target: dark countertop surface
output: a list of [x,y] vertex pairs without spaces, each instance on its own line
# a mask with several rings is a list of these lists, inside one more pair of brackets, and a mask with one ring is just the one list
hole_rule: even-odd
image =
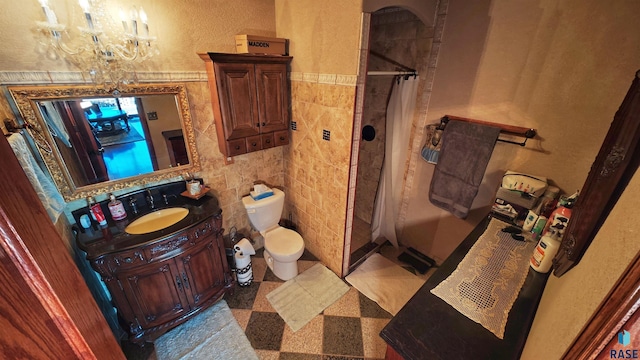
[[[101,202],[102,209],[108,222],[107,226],[100,226],[93,221],[90,229],[83,229],[78,225],[77,243],[79,248],[86,252],[88,259],[93,259],[108,253],[130,249],[171,237],[175,233],[199,224],[211,216],[222,213],[217,199],[209,193],[198,200],[179,195],[179,191],[184,190],[184,183],[181,183],[177,191],[168,191],[168,204],[163,203],[162,196],[163,190],[153,189],[155,209],[148,209],[144,200],[145,192],[137,192],[133,194],[127,194],[118,198],[124,204],[128,214],[127,218],[116,222],[111,218],[106,201]],[[138,218],[154,211],[172,207],[183,207],[189,210],[189,214],[177,223],[166,228],[146,234],[134,235],[129,234],[124,231],[127,225]],[[136,197],[139,210],[138,214],[134,215],[127,201],[130,195]],[[73,212],[77,225],[80,215],[88,213],[88,208],[83,208]]]
[[504,339],[500,339],[481,325],[467,318],[441,299],[429,292],[450,275],[484,231],[491,219],[487,217],[475,228],[446,260],[381,332],[380,336],[399,354],[406,360],[425,359],[518,359],[523,349],[549,274],[540,274],[530,268],[522,288],[509,314],[505,330]]

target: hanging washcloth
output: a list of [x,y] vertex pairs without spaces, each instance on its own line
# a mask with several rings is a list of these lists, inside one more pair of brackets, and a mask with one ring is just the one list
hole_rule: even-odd
[[457,217],[463,219],[467,216],[482,180],[496,141],[500,132],[499,128],[476,124],[450,120],[447,125],[442,137],[442,146],[440,151],[438,163],[435,168],[429,191],[429,199],[434,205],[450,212]]
[[424,160],[429,163],[434,164],[438,164],[439,153],[441,149],[441,139],[443,130],[439,129],[439,124],[431,124],[426,126],[426,136],[425,143],[421,151],[421,155]]
[[7,139],[18,160],[52,221],[55,223],[64,210],[66,203],[52,181],[38,165],[22,134],[14,133]]

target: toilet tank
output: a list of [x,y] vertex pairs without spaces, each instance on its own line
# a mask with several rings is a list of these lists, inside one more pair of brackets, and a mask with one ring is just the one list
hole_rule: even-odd
[[258,200],[254,200],[249,196],[242,197],[242,201],[249,217],[251,223],[256,230],[263,231],[278,224],[282,214],[285,196],[283,191],[273,188],[274,195]]

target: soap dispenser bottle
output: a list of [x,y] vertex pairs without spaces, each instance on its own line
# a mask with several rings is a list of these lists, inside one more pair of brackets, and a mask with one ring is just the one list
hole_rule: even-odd
[[115,221],[121,220],[126,218],[127,216],[126,210],[125,210],[124,206],[120,200],[116,199],[116,198],[113,194],[109,194],[110,203],[109,201],[108,206],[108,207],[112,217]]

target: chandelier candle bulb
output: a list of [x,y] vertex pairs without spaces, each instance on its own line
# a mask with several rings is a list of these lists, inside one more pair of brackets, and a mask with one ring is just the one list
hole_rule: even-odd
[[39,0],[39,4],[40,3],[43,10],[48,23],[52,25],[56,25],[57,23],[57,18],[55,14],[51,8],[49,8],[47,0]]
[[128,28],[126,16],[124,11],[121,7],[119,10],[119,14],[123,27],[125,33],[128,33]]
[[[93,31],[94,27],[90,11],[90,7],[88,1],[89,0],[79,0],[79,4],[83,11],[87,22],[87,26]],[[94,36],[94,41],[96,41],[95,34]]]
[[132,7],[130,15],[131,17],[132,27],[132,31],[133,35],[137,37],[138,33],[137,26],[137,17],[138,15],[136,10],[135,7]]
[[149,35],[149,30],[147,20],[148,20],[147,17],[146,13],[141,6],[140,9],[139,13],[140,19],[144,27],[145,35],[147,38]]

